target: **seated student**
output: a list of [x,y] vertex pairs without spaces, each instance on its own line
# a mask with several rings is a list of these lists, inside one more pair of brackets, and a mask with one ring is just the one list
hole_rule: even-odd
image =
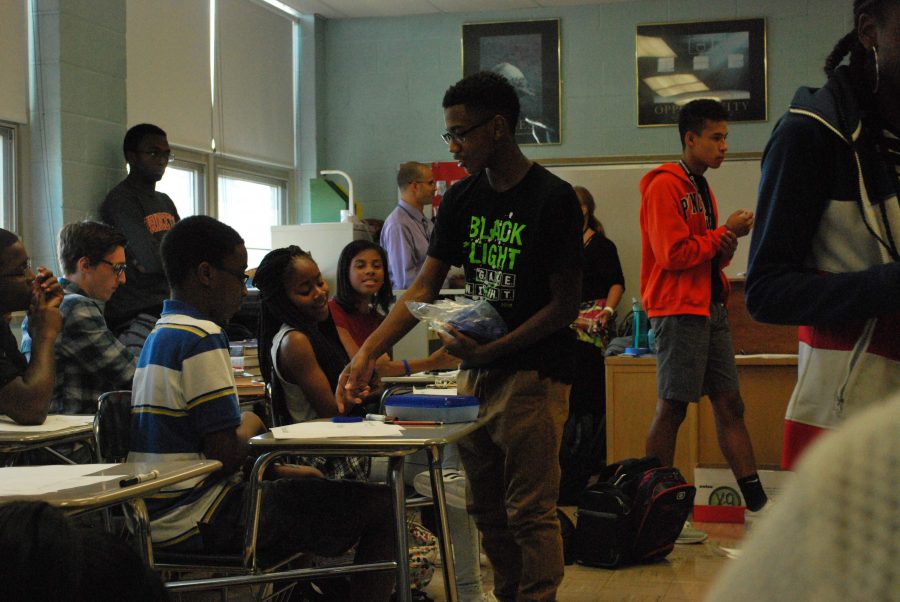
[[[356,240],[345,246],[339,258],[337,276],[337,295],[328,301],[331,314],[341,341],[348,355],[353,356],[369,335],[380,325],[388,311],[392,298],[392,289],[386,252],[381,246],[367,240]],[[382,376],[393,376],[408,375],[412,372],[458,368],[460,360],[451,356],[442,347],[427,358],[393,361],[385,353],[376,364],[377,373]]]
[[[338,377],[348,359],[330,314],[327,302],[329,289],[317,265],[310,255],[296,246],[272,250],[263,259],[254,275],[254,283],[260,292],[259,347],[260,370],[267,384],[273,386],[273,396],[280,396],[289,415],[283,418],[296,422],[332,417],[351,409],[339,406],[335,396]],[[370,464],[369,459],[360,457],[304,457],[304,462],[319,469],[328,478],[366,480]]]
[[43,423],[47,416],[54,383],[54,343],[61,326],[59,307],[64,294],[52,272],[41,266],[36,276],[32,270],[28,254],[16,235],[0,228],[0,314],[5,316],[13,312],[27,310],[30,318],[30,335],[33,342],[30,363],[19,351],[18,344],[6,319],[0,326],[0,412],[20,424],[35,425]]
[[[250,488],[240,469],[248,460],[248,439],[266,430],[257,415],[240,412],[227,340],[221,328],[239,308],[246,291],[247,250],[237,231],[208,216],[192,216],[176,223],[162,241],[161,253],[172,296],[142,350],[133,383],[130,461],[154,462],[206,458],[220,460],[224,467],[213,475],[166,488],[147,499],[153,545],[170,549],[216,553],[236,552],[242,548],[244,528],[241,518]],[[258,550],[279,556],[301,551],[326,556],[340,555],[357,543],[356,560],[361,563],[393,558],[394,534],[387,488],[367,483],[310,478],[300,479],[282,478],[264,482]],[[352,577],[353,600],[387,600],[393,588],[394,572],[377,572]]]
[[[110,225],[94,221],[83,221],[64,225],[59,234],[58,257],[65,276],[58,279],[65,295],[60,307],[62,318],[62,330],[55,347],[56,373],[50,413],[77,414],[91,414],[95,412],[99,395],[107,391],[130,388],[136,364],[136,358],[110,331],[104,318],[104,306],[121,283],[125,283],[125,237]],[[31,349],[31,337],[27,334],[27,319],[23,326],[23,351]]]
[[129,544],[103,531],[76,528],[62,511],[40,501],[21,501],[0,506],[0,587],[6,602],[29,602],[38,600],[110,602],[125,600],[136,602],[163,602],[170,599],[158,575],[149,569]]

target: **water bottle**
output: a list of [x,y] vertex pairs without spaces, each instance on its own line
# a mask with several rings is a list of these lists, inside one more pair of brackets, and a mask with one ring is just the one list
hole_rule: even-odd
[[650,346],[648,338],[648,331],[649,327],[647,315],[643,310],[639,300],[632,298],[633,338],[632,347],[625,351],[637,355],[650,353]]

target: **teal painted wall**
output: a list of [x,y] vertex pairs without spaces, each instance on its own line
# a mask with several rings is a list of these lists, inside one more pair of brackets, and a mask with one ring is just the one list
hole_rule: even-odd
[[636,2],[526,10],[372,19],[329,20],[324,22],[324,69],[317,84],[324,84],[324,101],[318,138],[322,168],[342,169],[350,174],[366,217],[384,218],[397,199],[394,180],[397,165],[406,160],[432,161],[450,159],[446,146],[438,136],[443,129],[442,97],[446,88],[461,77],[461,27],[466,22],[561,18],[563,97],[563,144],[546,147],[526,146],[526,154],[535,159],[676,153],[679,147],[675,128],[637,128],[634,48],[636,24],[648,23],[766,17],[767,22],[769,119],[765,122],[732,124],[729,140],[731,151],[761,151],[774,124],[799,85],[820,85],[824,80],[822,65],[835,42],[852,27],[850,0],[640,0]]

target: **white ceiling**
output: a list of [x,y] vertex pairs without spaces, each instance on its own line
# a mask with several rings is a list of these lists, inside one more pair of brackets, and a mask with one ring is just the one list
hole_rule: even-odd
[[629,0],[279,0],[302,14],[318,14],[328,19],[379,17],[391,17],[445,13],[513,10],[517,9],[624,2]]

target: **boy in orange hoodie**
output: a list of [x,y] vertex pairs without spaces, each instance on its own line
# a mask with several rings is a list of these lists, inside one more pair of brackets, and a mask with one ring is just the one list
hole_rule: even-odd
[[768,500],[759,480],[752,445],[742,416],[744,412],[725,307],[730,285],[721,270],[733,258],[738,238],[747,235],[753,223],[753,213],[741,209],[728,217],[724,226],[718,226],[717,203],[703,175],[708,168],[718,169],[727,153],[728,113],[718,101],[703,99],[687,103],[680,112],[679,129],[683,150],[680,162],[663,164],[642,177],[640,220],[642,243],[641,287],[642,301],[656,335],[658,398],[656,414],[647,437],[646,454],[658,456],[666,466],[673,463],[677,434],[686,413],[688,403],[695,402],[705,393],[712,403],[720,446],[735,475],[749,510],[758,512]]

